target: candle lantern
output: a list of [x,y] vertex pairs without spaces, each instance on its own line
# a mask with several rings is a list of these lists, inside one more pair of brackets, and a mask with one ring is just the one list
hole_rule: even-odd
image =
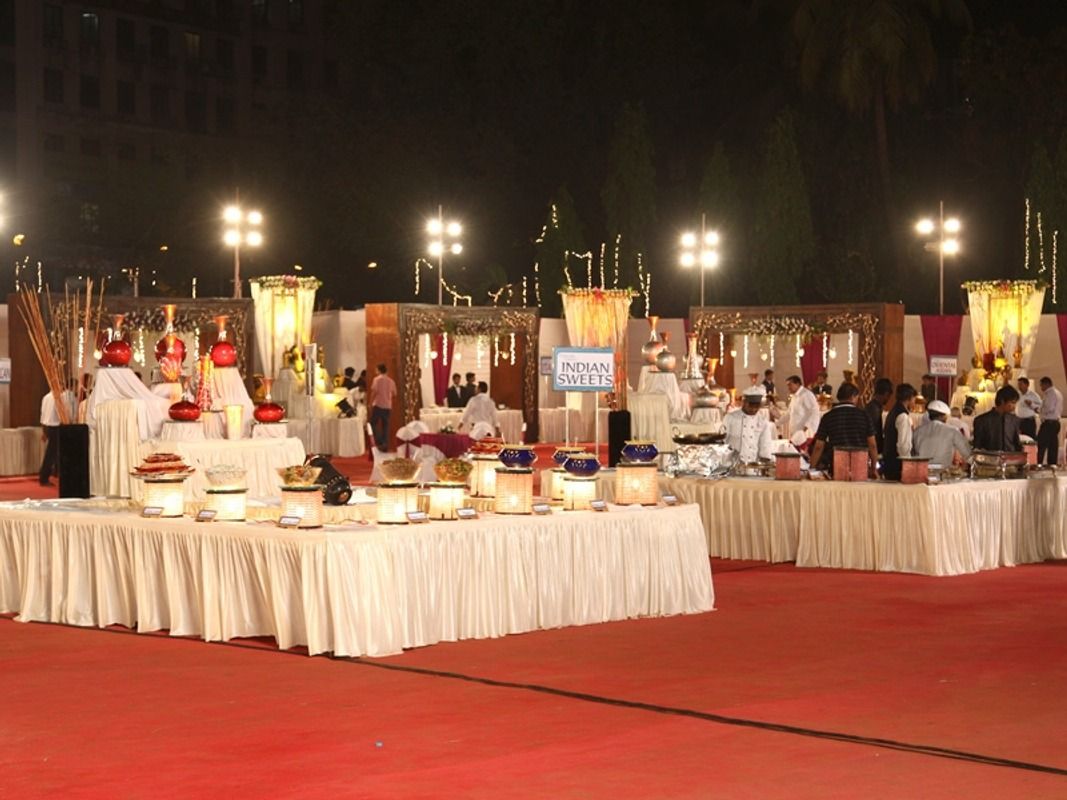
[[407,512],[418,511],[418,482],[390,482],[377,484],[377,522],[383,524],[408,524]]
[[429,483],[429,515],[432,519],[443,520],[454,520],[458,518],[457,509],[466,506],[465,485],[461,483],[441,482]]
[[588,477],[566,474],[559,481],[563,488],[563,510],[589,510],[591,501],[596,498],[597,482],[597,477]]
[[162,509],[160,516],[165,517],[182,517],[184,512],[184,477],[177,479],[173,478],[161,479],[144,479],[143,494],[143,507],[157,507]]
[[244,406],[240,405],[225,405],[226,429],[226,439],[232,440],[242,438]]
[[306,529],[323,527],[323,498],[321,485],[293,485],[281,487],[282,506],[281,515],[299,517],[297,528]]
[[659,489],[655,462],[639,462],[637,463],[620,463],[617,468],[615,482],[615,502],[624,505],[638,504],[643,505],[656,505],[659,500]]
[[246,517],[246,508],[247,488],[231,488],[227,489],[209,488],[206,490],[207,498],[205,508],[216,512],[215,521],[244,521]]
[[501,514],[532,514],[533,476],[533,471],[529,468],[496,468],[496,478],[494,512]]
[[496,471],[500,463],[495,455],[472,455],[473,468],[470,476],[471,496],[476,497],[493,498],[496,493]]

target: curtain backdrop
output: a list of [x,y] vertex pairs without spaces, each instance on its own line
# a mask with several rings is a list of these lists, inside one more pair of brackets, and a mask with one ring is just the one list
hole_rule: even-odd
[[[926,357],[927,371],[931,355],[954,356],[958,355],[963,319],[962,315],[920,315],[920,320]],[[954,379],[940,376],[937,380],[937,397],[947,402],[952,396]],[[962,365],[960,370],[966,370],[968,366]]]
[[810,386],[815,380],[817,373],[825,367],[823,363],[823,345],[822,336],[815,336],[803,343],[804,354],[801,358],[801,368],[803,381],[805,386]]
[[1067,314],[1060,314],[1055,315],[1056,319],[1059,337],[1059,341],[1061,346],[1061,357],[1065,366],[1065,371],[1067,371]]
[[443,334],[435,334],[432,349],[438,353],[438,358],[432,360],[431,364],[433,380],[434,397],[436,405],[446,405],[446,396],[450,381],[450,375],[456,369],[453,361],[455,346],[455,337],[450,335],[445,343]]

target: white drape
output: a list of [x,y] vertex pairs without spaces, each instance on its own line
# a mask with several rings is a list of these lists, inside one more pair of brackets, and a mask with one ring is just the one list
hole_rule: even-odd
[[317,282],[312,279],[293,279],[292,285],[280,285],[277,277],[250,280],[252,297],[254,302],[257,351],[264,375],[273,376],[283,367],[283,352],[294,345],[301,346],[311,340],[314,305]]

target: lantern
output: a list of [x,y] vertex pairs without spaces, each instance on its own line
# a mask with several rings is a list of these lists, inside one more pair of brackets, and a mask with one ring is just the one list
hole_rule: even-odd
[[302,486],[292,485],[281,487],[282,506],[281,517],[291,516],[300,518],[296,528],[306,529],[323,527],[323,498],[321,486],[315,485]]
[[533,478],[533,470],[528,468],[496,468],[496,478],[494,511],[499,514],[532,514]]
[[144,479],[143,496],[143,507],[158,507],[162,509],[160,516],[165,517],[182,517],[184,512],[184,478],[178,479]]
[[460,483],[438,482],[429,484],[429,515],[432,519],[443,520],[454,520],[458,518],[457,509],[466,506],[465,485]]
[[628,463],[622,462],[617,466],[615,484],[615,502],[624,505],[638,504],[643,505],[656,505],[659,500],[659,490],[656,464],[650,462]]
[[408,524],[407,512],[418,511],[418,482],[393,482],[377,484],[377,522],[383,524]]
[[215,520],[220,521],[244,521],[246,517],[246,508],[247,488],[235,488],[223,489],[209,488],[206,490],[207,498],[205,508],[216,512]]
[[596,498],[597,482],[597,477],[585,477],[567,474],[558,482],[562,484],[563,506],[564,510],[589,510],[591,501]]
[[470,477],[471,497],[486,497],[491,498],[495,496],[496,488],[497,469],[500,463],[495,455],[476,455],[472,457],[473,467]]

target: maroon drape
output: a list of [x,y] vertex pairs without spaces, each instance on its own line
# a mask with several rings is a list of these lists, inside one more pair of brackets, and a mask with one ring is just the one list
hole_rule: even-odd
[[[930,357],[934,355],[947,356],[954,356],[958,354],[963,317],[959,315],[920,315],[927,366],[927,370]],[[952,396],[954,380],[947,377],[937,378],[937,397],[947,402]]]
[[825,368],[822,361],[823,351],[822,347],[823,343],[822,336],[818,335],[801,344],[805,352],[801,359],[802,378],[805,386],[809,386],[815,381],[817,373]]
[[1061,345],[1061,357],[1065,367],[1065,371],[1067,371],[1067,314],[1057,314],[1056,318],[1059,336],[1059,340]]
[[437,351],[438,357],[431,362],[435,403],[439,405],[445,405],[447,392],[450,382],[450,376],[455,369],[453,361],[455,346],[455,340],[453,336],[449,336],[447,342],[447,355],[444,351],[443,343],[443,335],[439,334],[433,338],[433,349]]

